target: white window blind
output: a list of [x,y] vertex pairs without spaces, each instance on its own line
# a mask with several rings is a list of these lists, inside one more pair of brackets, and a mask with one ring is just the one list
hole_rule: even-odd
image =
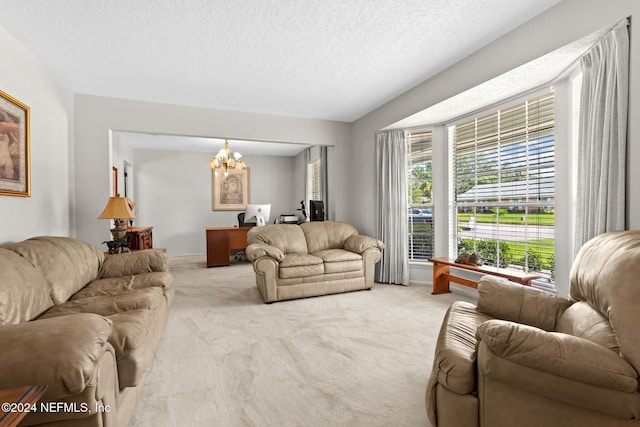
[[554,93],[550,93],[472,119],[456,125],[450,133],[454,176],[454,191],[453,206],[457,223],[457,252],[477,252],[486,264],[538,272],[544,277],[539,286],[552,286],[555,259],[554,252],[555,157],[554,116]]
[[320,165],[320,159],[308,164],[308,186],[307,193],[309,197],[309,200],[322,200],[321,185],[320,172],[321,174]]
[[410,132],[405,136],[408,145],[407,168],[408,183],[409,241],[409,260],[425,260],[433,256],[433,216],[432,181],[433,177],[432,168],[432,131],[423,131],[421,132]]

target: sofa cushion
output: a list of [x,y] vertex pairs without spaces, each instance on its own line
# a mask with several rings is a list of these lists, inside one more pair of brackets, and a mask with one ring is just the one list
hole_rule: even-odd
[[543,329],[547,331],[556,331],[557,318],[571,305],[568,300],[558,296],[532,287],[514,283],[502,278],[486,275],[477,283],[478,295],[477,309],[481,312],[497,318],[525,324]]
[[150,367],[153,358],[144,356],[149,352],[153,353],[154,346],[152,342],[154,332],[157,328],[156,322],[160,321],[157,314],[153,311],[148,309],[136,309],[115,314],[107,317],[113,324],[113,331],[109,339],[110,344],[114,347],[118,368],[119,387],[129,387],[136,386]]
[[17,243],[6,246],[6,248],[15,252],[30,262],[44,277],[49,287],[51,298],[55,304],[60,304],[66,301],[75,293],[88,283],[97,278],[100,267],[104,259],[104,254],[93,246],[85,242],[73,238],[44,236],[36,237]]
[[357,253],[352,252],[342,249],[327,249],[329,250],[324,250],[313,253],[312,255],[322,259],[324,263],[324,273],[336,273],[362,270],[363,266],[362,260],[362,256]]
[[278,248],[285,254],[294,253],[309,253],[303,231],[298,225],[290,224],[272,224],[253,228],[247,233],[247,241],[248,245],[257,243],[261,243]]
[[279,266],[279,277],[283,279],[297,277],[305,277],[324,274],[323,260],[322,259],[312,255],[304,253],[293,253],[291,254],[287,254]]
[[146,309],[137,309],[115,314],[107,317],[113,322],[113,330],[109,342],[113,345],[116,352],[117,359],[124,357],[131,351],[140,347],[145,343],[153,328],[153,311]]
[[476,371],[477,345],[476,331],[479,325],[492,318],[491,316],[478,312],[475,306],[469,303],[458,301],[452,304],[444,319],[437,341],[434,364],[434,370],[437,375],[437,382],[451,391],[460,394],[467,394],[473,392],[476,388]]
[[285,254],[278,248],[262,243],[254,243],[247,246],[246,251],[247,258],[251,261],[254,261],[262,257],[269,257],[274,259],[279,262],[284,261]]
[[57,400],[80,393],[95,380],[96,366],[110,346],[106,344],[112,331],[112,323],[107,318],[91,314],[76,314],[45,320],[38,320],[0,327],[0,343],[2,362],[0,366],[0,377],[4,386],[10,388],[28,384],[40,384],[47,385],[46,399]]
[[74,313],[94,313],[104,316],[108,316],[126,311],[142,309],[149,309],[154,310],[167,304],[161,288],[157,287],[151,287],[132,291],[112,296],[99,296],[77,299],[55,306],[41,316],[42,319],[47,318],[66,315]]
[[592,239],[581,248],[573,263],[570,276],[570,299],[577,301],[585,301],[608,319],[615,334],[620,353],[640,372],[640,344],[637,328],[640,323],[640,311],[637,304],[640,299],[640,287],[637,282],[640,275],[640,229],[604,233]]
[[99,278],[108,278],[141,274],[155,272],[161,272],[168,271],[168,259],[166,253],[155,249],[135,251],[120,254],[114,254],[106,256],[100,270]]
[[72,300],[98,296],[111,296],[120,294],[125,292],[152,287],[160,287],[166,296],[171,293],[173,286],[173,276],[167,272],[152,272],[150,273],[102,279],[99,279],[92,282],[71,297]]
[[322,250],[344,248],[345,241],[351,236],[359,234],[357,230],[353,225],[348,223],[335,221],[321,221],[319,222],[309,222],[301,224],[300,228],[304,231],[304,235],[309,253],[314,253]]
[[614,332],[607,318],[601,314],[587,302],[578,302],[569,307],[560,317],[558,321],[557,331],[571,335],[583,338],[601,345],[617,353],[620,351]]
[[18,323],[34,319],[53,306],[48,285],[44,277],[33,265],[16,253],[10,250],[0,249],[0,325]]
[[385,246],[383,242],[378,239],[368,236],[361,235],[355,234],[346,239],[344,243],[344,249],[349,251],[354,252],[361,254],[367,250],[372,248],[376,248],[380,250],[384,249]]
[[152,361],[157,339],[156,335],[161,328],[159,324],[164,318],[166,311],[167,303],[161,287],[150,287],[130,291],[115,295],[101,295],[75,299],[59,305],[55,306],[43,315],[41,319],[57,317],[66,317],[71,314],[78,313],[94,313],[109,319],[113,325],[113,330],[108,340],[115,350],[120,387],[132,387],[138,385],[148,370]]
[[[604,347],[589,340],[558,332],[547,332],[532,326],[497,319],[493,319],[478,326],[477,335],[492,353],[499,357],[536,371],[534,375],[522,373],[519,379],[525,383],[529,380],[528,376],[542,375],[546,373],[561,378],[566,378],[584,386],[593,386],[630,393],[638,392],[638,374],[632,366],[617,354]],[[482,372],[488,376],[495,376],[491,369]]]

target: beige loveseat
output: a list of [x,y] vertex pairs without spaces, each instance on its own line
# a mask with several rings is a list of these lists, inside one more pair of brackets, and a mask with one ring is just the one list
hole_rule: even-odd
[[450,308],[444,320],[437,343],[432,373],[427,387],[426,402],[428,415],[434,427],[503,427],[554,426],[573,427],[640,426],[640,394],[639,390],[640,348],[640,230],[606,233],[593,239],[582,247],[572,267],[569,300],[519,285],[509,284],[486,276],[478,283],[479,297],[477,305],[457,302]]
[[[47,390],[40,402],[57,402],[51,408],[59,408],[57,412],[31,412],[20,425],[89,426],[126,426],[132,414],[146,374],[149,369],[164,328],[174,293],[171,274],[167,270],[167,256],[160,251],[150,250],[105,256],[102,251],[82,241],[63,237],[36,237],[25,241],[0,247],[0,390],[32,385],[46,385]],[[96,412],[96,407],[109,409]]]
[[270,302],[358,290],[369,289],[373,286],[375,264],[380,260],[384,245],[380,240],[359,234],[355,227],[348,223],[332,221],[302,223],[302,225],[278,224],[252,228],[248,233],[247,258],[252,261],[256,277],[257,286],[265,302]]

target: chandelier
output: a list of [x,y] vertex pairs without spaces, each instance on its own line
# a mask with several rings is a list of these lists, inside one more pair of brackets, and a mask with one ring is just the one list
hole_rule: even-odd
[[239,153],[230,149],[229,146],[228,140],[225,140],[225,147],[218,152],[215,157],[210,160],[208,165],[212,169],[222,169],[226,175],[229,169],[246,169],[247,167],[242,159],[242,155]]

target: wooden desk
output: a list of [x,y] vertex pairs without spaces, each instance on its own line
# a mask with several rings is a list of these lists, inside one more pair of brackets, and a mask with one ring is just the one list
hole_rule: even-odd
[[433,263],[433,295],[451,292],[449,285],[450,281],[470,287],[477,288],[477,282],[472,280],[453,275],[450,271],[450,267],[458,268],[472,271],[483,274],[498,276],[523,285],[530,286],[532,280],[540,277],[540,274],[522,272],[518,270],[494,267],[492,266],[478,266],[456,263],[448,258],[432,258],[427,260]]
[[17,426],[20,421],[29,411],[22,411],[23,409],[33,407],[44,394],[46,390],[46,386],[25,386],[17,388],[4,390],[0,390],[0,404],[8,404],[12,407],[7,411],[0,409],[0,427]]
[[253,227],[208,227],[206,230],[206,267],[229,265],[230,251],[240,249],[246,249],[247,245],[247,233]]

